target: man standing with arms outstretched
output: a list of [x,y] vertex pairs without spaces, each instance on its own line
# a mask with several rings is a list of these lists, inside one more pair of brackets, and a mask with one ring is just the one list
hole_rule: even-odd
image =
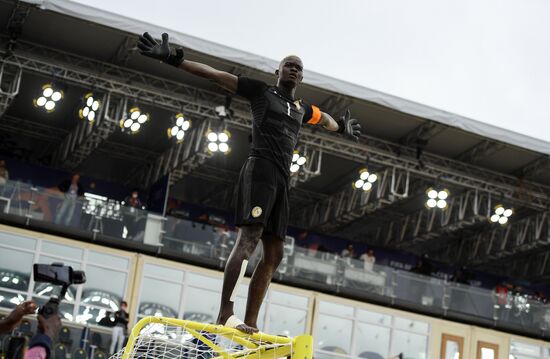
[[[253,118],[252,139],[249,156],[240,173],[236,194],[235,224],[239,227],[238,237],[225,268],[220,310],[217,323],[249,333],[257,332],[257,318],[263,300],[274,272],[282,259],[289,212],[289,171],[293,152],[297,143],[299,128],[305,123],[320,126],[329,131],[338,132],[356,140],[360,135],[360,125],[350,117],[349,110],[339,122],[316,107],[295,99],[295,92],[303,77],[303,64],[298,56],[287,56],[280,63],[275,73],[278,77],[276,86],[270,86],[264,82],[218,70],[204,64],[185,60],[183,49],[170,50],[167,33],[162,35],[162,42],[155,41],[148,32],[139,37],[138,47],[141,54],[153,58],[214,82],[231,93],[239,95],[250,101]],[[262,258],[255,269],[250,282],[244,323],[234,315],[233,304],[239,286],[245,273],[248,260],[261,239],[263,247]]]

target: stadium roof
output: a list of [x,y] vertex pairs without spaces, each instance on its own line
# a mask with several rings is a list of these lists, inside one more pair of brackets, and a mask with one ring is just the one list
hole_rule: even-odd
[[[321,174],[299,183],[292,192],[293,224],[369,243],[410,249],[415,252],[428,252],[444,261],[486,265],[491,259],[491,270],[501,270],[504,262],[509,273],[528,262],[541,266],[540,275],[550,275],[548,243],[540,239],[547,229],[548,219],[536,217],[546,213],[550,191],[550,163],[544,143],[534,142],[539,151],[510,144],[505,137],[481,135],[476,123],[459,121],[459,117],[320,75],[308,74],[313,80],[300,88],[299,95],[330,113],[338,115],[347,107],[361,123],[367,134],[358,145],[336,136],[305,127],[300,142],[322,153]],[[163,29],[71,2],[63,1],[32,2],[45,10],[19,2],[0,0],[0,46],[3,52],[11,37],[16,43],[14,54],[2,61],[24,69],[19,95],[12,100],[0,121],[1,151],[20,154],[23,159],[69,169],[77,169],[84,175],[134,185],[143,170],[162,167],[167,164],[165,155],[175,148],[165,136],[172,115],[180,109],[179,101],[188,105],[197,102],[200,108],[188,113],[195,125],[212,117],[213,106],[223,104],[225,95],[212,84],[139,55],[135,49],[136,34],[146,30],[159,34]],[[173,186],[170,193],[178,199],[229,210],[232,185],[248,153],[249,113],[245,101],[235,98],[232,107],[236,114],[229,124],[232,128],[232,150],[229,156],[208,158]],[[130,136],[114,130],[90,148],[80,147],[78,160],[66,161],[58,156],[64,146],[82,127],[76,113],[82,96],[90,90],[126,97],[150,113],[152,119],[137,136]],[[186,47],[189,59],[204,62],[222,70],[253,76],[269,82],[274,81],[273,61],[181,34],[172,38]],[[464,243],[482,248],[492,230],[478,208],[464,219],[465,208],[471,204],[487,206],[488,199],[508,201],[515,206],[514,228],[529,234],[519,256],[513,240],[500,247],[486,249],[493,257],[480,252],[476,258],[468,258],[468,251],[461,252]],[[460,215],[435,233],[433,228],[428,229],[430,236],[417,241],[415,236],[393,240],[389,238],[396,228],[406,228],[401,221],[416,221],[421,218],[426,186],[442,183],[449,186],[460,210],[446,212]],[[31,104],[43,83],[53,80],[66,86],[66,97],[55,112],[47,114],[38,111]],[[347,196],[358,170],[367,165],[380,174],[379,197]],[[391,178],[402,179],[410,175],[409,195],[402,199],[390,184]],[[334,222],[310,221],[312,213],[321,213],[324,202],[328,211],[348,208],[347,212],[329,213]],[[540,261],[526,257],[534,252],[541,256]],[[419,161],[416,154],[421,147],[424,151]],[[537,223],[536,236],[529,227]],[[512,132],[502,136],[516,137]],[[543,232],[538,223],[545,223]],[[347,206],[336,206],[339,201]]]
[[[471,133],[542,153],[550,155],[550,142],[541,139],[528,136],[486,123],[418,103],[369,88],[311,71],[306,70],[304,83],[322,89],[374,103],[405,113],[464,130]],[[268,73],[273,73],[278,65],[277,61],[226,46],[179,32],[175,29],[161,27],[153,23],[146,23],[123,15],[119,13],[113,13],[77,2],[62,0],[30,0],[31,3],[39,4],[42,9],[54,11],[125,31],[129,33],[140,34],[146,31],[159,35],[163,32],[168,32],[171,36],[171,42],[202,53],[226,60]]]

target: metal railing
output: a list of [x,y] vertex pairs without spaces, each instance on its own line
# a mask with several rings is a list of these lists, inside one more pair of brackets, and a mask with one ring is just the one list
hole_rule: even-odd
[[[305,286],[314,289],[318,288],[345,296],[370,300],[411,310],[519,332],[540,337],[548,335],[550,324],[550,307],[525,295],[508,293],[504,296],[497,296],[495,291],[378,265],[367,265],[362,261],[333,254],[302,248],[294,245],[293,239],[286,242],[284,258],[275,275],[276,280],[293,285]],[[0,212],[24,218],[28,221],[40,221],[57,225],[60,231],[69,228],[83,230],[92,236],[101,235],[133,242],[157,246],[160,255],[194,258],[196,263],[207,260],[219,268],[223,268],[236,239],[236,233],[216,226],[173,217],[161,217],[144,210],[125,207],[116,201],[69,198],[56,190],[34,187],[23,183],[9,181],[0,187]],[[261,254],[261,245],[249,261],[249,270],[253,269]]]

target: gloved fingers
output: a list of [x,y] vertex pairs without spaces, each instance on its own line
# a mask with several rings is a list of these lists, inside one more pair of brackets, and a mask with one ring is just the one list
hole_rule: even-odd
[[137,46],[139,50],[144,51],[146,52],[151,50],[151,47],[141,42],[138,42]]
[[353,125],[358,124],[358,120],[356,119],[349,119],[348,122],[348,124]]
[[357,130],[361,130],[361,125],[357,123],[351,125],[351,129],[354,131]]
[[169,42],[169,35],[167,33],[163,33],[162,36],[162,46],[167,46]]
[[153,39],[153,37],[147,32],[145,32],[142,37],[152,46],[158,45],[157,41]]
[[347,109],[345,115],[343,117],[344,121],[349,121],[351,117],[351,114],[349,109]]
[[145,39],[145,38],[140,36],[139,40],[138,41],[138,45],[141,44],[145,47],[151,49],[155,46],[153,45],[151,45],[149,41],[150,40]]

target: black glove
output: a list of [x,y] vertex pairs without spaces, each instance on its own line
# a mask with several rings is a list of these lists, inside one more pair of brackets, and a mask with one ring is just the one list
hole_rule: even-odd
[[184,59],[184,53],[182,48],[177,48],[175,53],[171,53],[169,45],[169,36],[166,32],[162,34],[162,43],[157,42],[147,31],[140,37],[137,45],[142,55],[157,59],[165,63],[178,67],[180,66]]
[[338,132],[341,133],[357,142],[361,133],[361,126],[356,119],[351,119],[351,114],[348,108],[345,115],[337,121],[339,126]]

